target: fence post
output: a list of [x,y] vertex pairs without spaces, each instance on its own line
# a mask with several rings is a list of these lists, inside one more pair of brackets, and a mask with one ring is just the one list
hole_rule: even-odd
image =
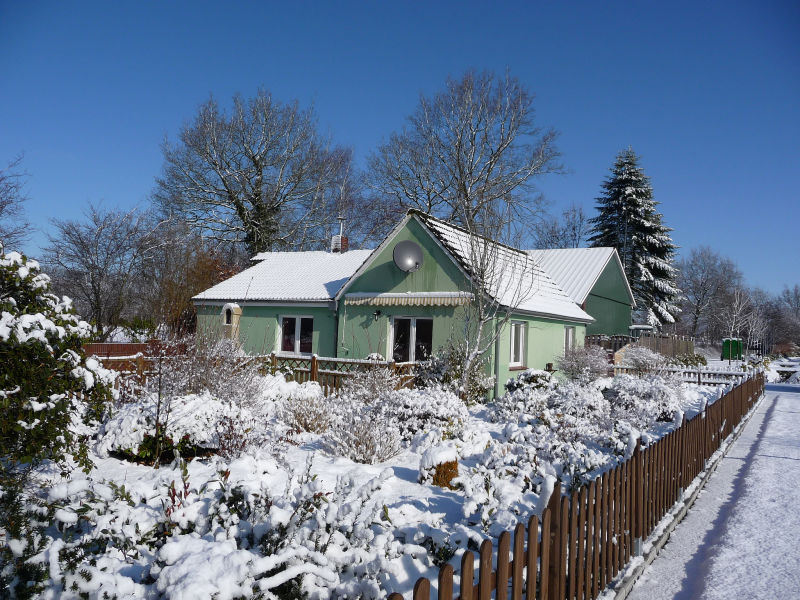
[[276,372],[278,366],[276,353],[274,351],[270,353],[270,364],[274,372],[275,370]]
[[547,506],[550,511],[550,528],[548,540],[542,539],[542,545],[548,544],[549,552],[549,570],[548,577],[550,585],[550,600],[562,600],[559,596],[559,590],[563,582],[559,581],[562,579],[561,550],[560,546],[561,536],[561,482],[559,478],[556,481]]
[[633,462],[633,483],[634,487],[633,494],[634,498],[633,531],[633,552],[634,556],[641,556],[643,553],[642,545],[643,535],[644,494],[643,473],[643,460],[641,448],[641,437],[637,441],[632,458]]
[[310,373],[310,377],[311,381],[318,382],[319,378],[318,367],[318,359],[316,354],[313,354],[311,358]]

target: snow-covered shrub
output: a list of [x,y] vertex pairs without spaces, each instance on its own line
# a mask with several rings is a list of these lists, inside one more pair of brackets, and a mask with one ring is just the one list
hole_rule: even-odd
[[339,404],[336,419],[324,436],[323,445],[330,454],[347,458],[356,462],[367,464],[373,464],[385,461],[395,456],[400,452],[402,439],[395,422],[384,414],[379,408],[355,403]]
[[659,376],[634,377],[625,375],[608,380],[608,385],[603,389],[603,394],[610,404],[611,408],[611,413],[615,420],[625,421],[638,429],[645,429],[657,421],[673,421],[680,408],[679,388],[676,387],[675,382]]
[[66,453],[75,452],[81,434],[80,423],[82,416],[88,419],[101,417],[105,402],[111,399],[112,373],[103,369],[95,359],[85,357],[82,345],[92,334],[91,326],[74,314],[69,298],[60,298],[50,292],[50,278],[40,270],[39,264],[13,251],[7,254],[0,253],[0,395],[0,438],[2,442],[1,459],[15,463],[30,463],[45,459],[63,460]]
[[572,381],[588,382],[607,375],[610,367],[606,350],[596,345],[576,347],[567,351],[557,361],[558,368],[563,376]]
[[279,404],[278,413],[279,417],[290,429],[300,432],[323,433],[327,430],[335,416],[333,402],[324,396],[319,385],[313,382],[304,383]]
[[707,358],[702,354],[697,353],[693,354],[687,354],[689,353],[668,358],[668,364],[678,366],[692,367],[707,366]]
[[346,398],[345,402],[354,402],[360,404],[372,404],[377,403],[379,399],[398,388],[400,384],[400,377],[391,369],[381,366],[378,366],[361,371],[356,371],[344,379],[340,388],[337,393],[338,397]]
[[419,387],[442,386],[450,389],[468,404],[485,402],[489,391],[493,389],[495,382],[495,377],[489,374],[485,358],[474,360],[465,375],[467,359],[467,347],[465,343],[452,340],[435,355],[418,365],[416,382]]
[[551,372],[537,369],[527,369],[519,374],[516,378],[510,379],[506,382],[505,387],[506,392],[513,392],[519,390],[541,390],[546,391],[550,389],[556,384]]
[[667,364],[667,358],[645,347],[636,345],[628,345],[622,353],[622,362],[620,366],[627,367],[635,370],[637,375],[653,374],[657,375],[662,373]]
[[392,390],[381,395],[374,406],[386,421],[393,423],[403,440],[408,442],[418,433],[438,429],[444,437],[453,437],[460,434],[470,414],[464,404],[451,390],[438,386],[424,388]]

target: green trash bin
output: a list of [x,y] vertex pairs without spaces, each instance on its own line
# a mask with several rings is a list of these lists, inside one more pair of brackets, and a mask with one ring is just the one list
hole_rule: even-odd
[[742,360],[743,356],[743,346],[742,339],[738,338],[725,338],[722,342],[722,360]]

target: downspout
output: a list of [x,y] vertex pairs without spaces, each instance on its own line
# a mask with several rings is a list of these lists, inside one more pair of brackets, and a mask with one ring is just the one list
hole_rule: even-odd
[[500,387],[499,375],[500,363],[500,342],[501,332],[498,331],[498,325],[495,317],[495,324],[496,335],[494,353],[494,363],[495,382],[494,399],[496,400],[500,395],[499,391]]

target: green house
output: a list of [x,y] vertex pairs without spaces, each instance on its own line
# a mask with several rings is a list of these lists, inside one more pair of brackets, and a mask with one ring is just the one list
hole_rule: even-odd
[[529,255],[537,262],[572,299],[594,318],[594,322],[586,326],[586,335],[629,335],[635,302],[632,292],[616,249],[607,247],[591,248],[545,249],[528,251]]
[[[378,356],[399,362],[418,361],[434,354],[451,340],[462,340],[475,333],[477,304],[491,309],[483,312],[485,338],[491,343],[486,353],[488,369],[497,376],[496,395],[515,372],[529,368],[543,369],[554,363],[567,347],[582,344],[587,328],[595,319],[574,302],[526,252],[470,235],[466,231],[418,211],[410,211],[376,249],[339,252],[269,252],[254,256],[255,265],[196,296],[199,332],[236,338],[247,352],[260,355],[271,352],[359,359]],[[479,290],[472,273],[487,273]]]

